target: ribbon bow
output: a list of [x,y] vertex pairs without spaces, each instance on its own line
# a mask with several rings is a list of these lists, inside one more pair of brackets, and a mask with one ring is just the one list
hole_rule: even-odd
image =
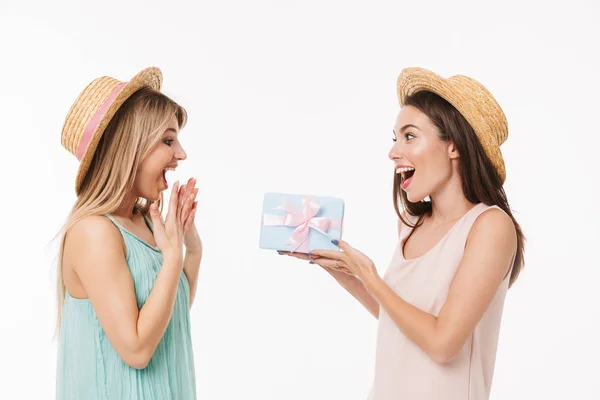
[[306,253],[308,250],[308,242],[310,230],[312,228],[325,235],[327,230],[334,227],[335,223],[332,219],[324,217],[316,217],[321,207],[319,203],[313,200],[303,196],[302,199],[302,210],[299,210],[287,201],[283,205],[276,208],[286,211],[284,216],[265,214],[263,216],[263,225],[268,226],[281,226],[296,227],[291,236],[284,244],[292,246],[292,252],[299,250]]

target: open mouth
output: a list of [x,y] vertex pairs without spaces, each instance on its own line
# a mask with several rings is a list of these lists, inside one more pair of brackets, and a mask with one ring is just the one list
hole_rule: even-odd
[[166,185],[164,186],[168,186],[167,179],[166,180],[166,175],[167,171],[173,171],[176,169],[174,168],[168,167],[164,169],[163,169],[162,173],[163,183]]
[[413,177],[414,173],[415,173],[415,169],[411,167],[401,167],[403,168],[398,168],[396,171],[396,173],[401,175],[402,181],[405,181]]

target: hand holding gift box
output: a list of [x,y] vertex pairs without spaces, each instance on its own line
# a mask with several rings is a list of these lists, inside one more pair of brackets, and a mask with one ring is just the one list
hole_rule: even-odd
[[259,248],[304,253],[316,249],[340,250],[330,240],[335,239],[341,239],[344,208],[344,201],[338,198],[276,193],[267,193],[264,198]]

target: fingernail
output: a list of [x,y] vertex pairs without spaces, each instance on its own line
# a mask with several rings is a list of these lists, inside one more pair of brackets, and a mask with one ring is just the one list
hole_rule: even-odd
[[331,242],[335,245],[338,245],[339,243],[339,241],[335,239],[334,238]]
[[313,254],[309,252],[308,254],[310,258],[314,258],[314,255]]
[[309,264],[314,264],[314,262],[312,261],[310,261]]

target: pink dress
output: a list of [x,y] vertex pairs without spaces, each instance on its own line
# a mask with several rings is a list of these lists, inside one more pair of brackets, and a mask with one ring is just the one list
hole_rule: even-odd
[[[492,381],[502,313],[509,280],[507,275],[478,325],[456,357],[446,364],[438,364],[402,333],[384,310],[380,308],[376,353],[375,374],[369,400],[485,400],[489,398]],[[422,310],[437,316],[445,301],[453,278],[460,264],[469,231],[479,215],[493,206],[480,203],[467,212],[433,248],[420,257],[410,260],[404,259],[402,249],[405,240],[413,229],[405,225],[400,230],[399,242],[390,265],[383,278],[387,285],[406,301]],[[413,223],[418,217],[410,217]]]

